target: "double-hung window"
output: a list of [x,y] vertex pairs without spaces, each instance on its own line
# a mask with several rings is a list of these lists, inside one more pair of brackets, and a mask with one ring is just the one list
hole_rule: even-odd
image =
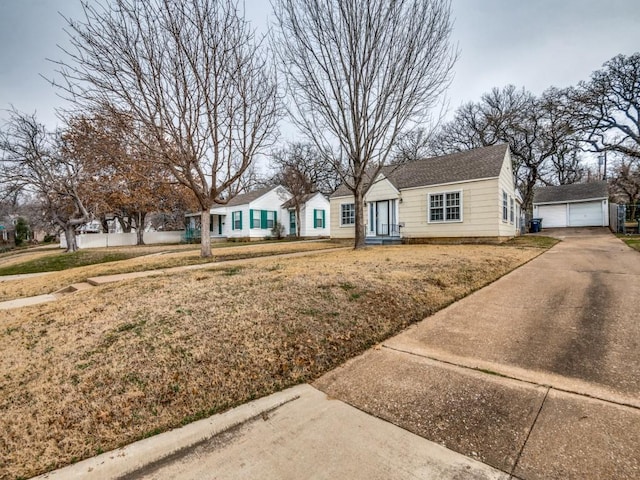
[[455,192],[447,192],[432,194],[429,195],[429,222],[458,222],[462,220],[462,194],[459,190]]
[[508,219],[508,197],[507,193],[503,189],[502,194],[502,221],[507,223]]
[[321,209],[314,209],[314,228],[318,229],[319,228],[324,228],[325,226],[325,211]]
[[355,225],[355,204],[351,203],[349,204],[341,204],[341,226],[351,225]]
[[242,211],[236,211],[232,212],[232,229],[235,230],[242,230]]
[[512,223],[513,225],[515,218],[515,203],[513,197],[511,197],[509,198],[510,202],[510,223]]

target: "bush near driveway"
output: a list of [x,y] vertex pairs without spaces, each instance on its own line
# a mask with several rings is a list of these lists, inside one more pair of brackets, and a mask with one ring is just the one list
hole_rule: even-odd
[[0,312],[0,448],[0,479],[11,479],[38,474],[212,414],[301,382],[312,380],[400,330],[490,282],[539,254],[542,249],[498,246],[440,246],[418,245],[381,247],[356,251],[348,250],[307,257],[253,261],[231,267],[218,267],[171,276],[147,278],[92,289],[43,306]]

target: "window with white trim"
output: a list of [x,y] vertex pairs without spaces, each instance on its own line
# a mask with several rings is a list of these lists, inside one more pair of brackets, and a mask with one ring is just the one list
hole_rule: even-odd
[[272,229],[274,228],[275,220],[275,211],[266,211],[266,228],[268,229]]
[[507,223],[508,219],[508,196],[506,192],[507,191],[502,190],[502,221]]
[[457,191],[453,192],[444,192],[429,195],[429,222],[458,222],[462,220],[462,195],[461,191]]
[[232,230],[242,230],[242,211],[235,211],[233,212],[232,213]]
[[513,224],[515,220],[515,204],[514,199],[513,197],[509,197],[510,205],[510,223],[512,223]]
[[355,203],[350,203],[348,204],[341,204],[341,226],[351,225],[355,225]]
[[314,228],[324,228],[325,216],[324,210],[320,209],[314,209]]

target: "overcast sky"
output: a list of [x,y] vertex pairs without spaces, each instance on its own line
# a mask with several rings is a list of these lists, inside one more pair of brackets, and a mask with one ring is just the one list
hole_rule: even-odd
[[[537,95],[550,86],[565,87],[586,79],[607,60],[620,53],[628,55],[640,50],[640,0],[453,0],[452,5],[455,22],[452,41],[460,48],[460,57],[455,67],[455,78],[448,94],[451,112],[464,102],[477,100],[494,86],[500,87],[510,84],[527,88]],[[78,0],[0,0],[0,111],[12,105],[25,112],[37,111],[38,118],[51,128],[56,125],[55,108],[63,104],[54,90],[40,75],[52,77],[53,65],[46,58],[62,58],[56,44],[65,44],[64,21],[58,12],[77,19],[81,12]],[[245,0],[247,15],[256,26],[266,26],[270,8],[268,0]],[[6,112],[0,112],[0,120],[6,119]]]

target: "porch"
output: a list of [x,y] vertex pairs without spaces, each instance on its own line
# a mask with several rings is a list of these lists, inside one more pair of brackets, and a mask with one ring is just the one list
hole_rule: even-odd
[[365,244],[370,245],[402,244],[401,235],[401,225],[398,221],[398,199],[386,199],[384,200],[372,201],[366,202],[367,214],[368,221],[366,227]]

